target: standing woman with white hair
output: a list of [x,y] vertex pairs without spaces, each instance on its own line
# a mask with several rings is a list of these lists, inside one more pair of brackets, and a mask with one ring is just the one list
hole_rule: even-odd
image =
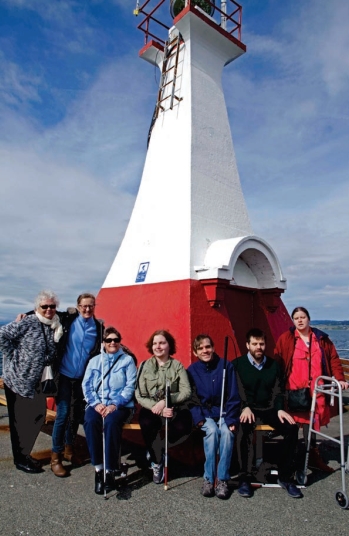
[[37,473],[42,471],[40,463],[32,458],[30,454],[45,418],[46,412],[46,397],[42,390],[41,380],[45,366],[52,365],[56,357],[56,346],[63,333],[62,327],[56,311],[59,301],[55,293],[51,291],[41,291],[35,299],[35,314],[27,316],[20,322],[15,321],[0,328],[0,348],[3,353],[3,379],[8,408],[11,440],[15,467],[27,473]]

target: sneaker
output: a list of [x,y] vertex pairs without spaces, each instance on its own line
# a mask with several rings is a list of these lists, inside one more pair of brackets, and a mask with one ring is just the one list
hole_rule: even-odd
[[279,484],[281,488],[285,489],[292,498],[302,498],[303,496],[302,492],[298,489],[296,485],[290,482],[284,482],[278,479],[277,482]]
[[227,482],[222,480],[218,480],[217,483],[215,490],[215,494],[217,498],[222,499],[228,499],[229,495],[229,491]]
[[153,471],[153,482],[157,484],[159,484],[163,482],[164,478],[164,468],[162,463],[156,464],[153,461],[151,464],[151,467]]
[[253,493],[252,487],[251,486],[249,482],[244,481],[242,482],[241,482],[238,489],[238,493],[241,497],[248,498],[252,497]]
[[205,479],[204,479],[201,491],[201,494],[205,497],[213,497],[214,495],[214,486],[209,480]]

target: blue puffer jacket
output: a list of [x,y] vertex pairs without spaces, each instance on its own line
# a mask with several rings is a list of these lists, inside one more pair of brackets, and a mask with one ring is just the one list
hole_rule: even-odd
[[136,381],[137,371],[133,358],[127,354],[120,348],[115,354],[103,353],[103,373],[105,376],[115,361],[117,362],[105,378],[103,384],[104,389],[102,392],[102,364],[101,355],[93,357],[88,363],[86,371],[83,379],[82,386],[85,399],[89,406],[96,407],[100,402],[107,406],[112,404],[118,407],[134,407],[134,394]]
[[[220,408],[222,387],[223,369],[224,361],[215,353],[212,360],[208,363],[201,361],[196,362],[189,367],[187,372],[198,399],[194,396],[192,401],[191,408],[192,417],[195,425],[209,417],[218,420],[220,415]],[[240,399],[234,367],[231,362],[227,362],[224,404],[223,409],[223,415],[227,426],[238,424],[240,415]]]

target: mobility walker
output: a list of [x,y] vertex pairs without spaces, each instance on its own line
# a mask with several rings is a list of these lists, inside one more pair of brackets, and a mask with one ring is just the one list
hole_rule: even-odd
[[[338,505],[343,509],[348,509],[349,501],[346,489],[346,479],[345,475],[349,473],[349,446],[348,444],[347,460],[345,460],[345,451],[343,425],[343,412],[342,389],[340,384],[336,379],[325,376],[321,376],[316,379],[312,400],[309,431],[308,438],[304,469],[303,471],[298,471],[296,475],[297,480],[300,485],[306,485],[307,481],[307,472],[310,447],[311,433],[315,433],[340,445],[340,461],[342,485],[342,489],[335,492],[335,499]],[[331,398],[330,405],[334,405],[335,397],[338,398],[339,408],[339,439],[333,438],[321,432],[314,430],[313,426],[316,401],[316,393],[322,393]],[[325,383],[321,383],[323,380]]]

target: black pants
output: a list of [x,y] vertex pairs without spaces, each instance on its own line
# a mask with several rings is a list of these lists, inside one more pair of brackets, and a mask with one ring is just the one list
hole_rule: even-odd
[[[271,426],[276,430],[278,434],[283,436],[279,451],[278,468],[279,480],[289,482],[294,471],[294,460],[298,438],[298,427],[296,424],[292,425],[285,420],[283,424],[279,419],[275,409],[267,410],[253,410],[256,420],[259,419],[263,424],[267,424]],[[238,439],[238,444],[239,458],[241,469],[241,474],[240,479],[249,481],[251,479],[254,454],[253,443],[253,434],[256,423],[241,423]]]
[[[165,424],[165,418],[152,413],[152,411],[142,407],[139,414],[139,422],[144,441],[149,452],[150,453],[151,461],[157,464],[161,462],[162,454],[164,450],[164,436],[163,427]],[[180,440],[185,440],[190,434],[192,427],[192,419],[190,411],[186,409],[176,412],[173,418],[168,420],[168,441],[171,446],[180,442]]]
[[46,417],[46,397],[41,391],[41,385],[37,388],[33,398],[23,397],[15,393],[8,387],[4,385],[9,417],[10,433],[14,462],[19,462],[23,456],[31,455],[30,454]]

